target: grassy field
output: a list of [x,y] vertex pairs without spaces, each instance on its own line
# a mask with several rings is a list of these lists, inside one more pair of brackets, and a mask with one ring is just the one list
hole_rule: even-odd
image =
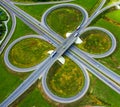
[[89,89],[86,95],[81,99],[75,102],[69,104],[65,104],[65,106],[63,103],[63,107],[90,107],[95,106],[102,107],[100,106],[109,107],[120,107],[120,103],[119,101],[120,97],[119,94],[118,94],[111,89],[106,85],[94,76],[90,74],[90,79],[91,81]]
[[60,0],[14,0],[12,1],[19,2],[45,2],[58,1],[62,1]]
[[[54,6],[52,4],[48,4],[46,5],[38,5],[26,6],[22,5],[24,6],[20,5],[17,6],[20,8],[35,18],[40,21],[41,21],[41,18],[43,14],[49,7]],[[36,11],[33,11],[34,10]]]
[[34,88],[23,100],[24,101],[20,102],[20,104],[16,107],[51,107],[53,106],[49,103],[46,103],[46,100],[44,99],[42,94],[38,88]]
[[47,16],[47,23],[49,27],[50,25],[50,28],[65,38],[66,38],[66,33],[68,32],[72,32],[76,29],[79,24],[80,26],[81,20],[82,22],[83,17],[80,11],[76,9],[68,7],[62,7],[64,8],[60,8],[53,11]]
[[0,102],[1,102],[6,98],[7,98],[8,95],[16,88],[17,88],[17,87],[22,81],[22,77],[21,80],[19,76],[14,74],[10,72],[9,71],[4,64],[3,60],[3,56],[4,55],[0,56]]
[[48,57],[50,55],[47,52],[50,50],[54,50],[54,47],[47,42],[37,38],[29,38],[25,39],[21,41],[14,45],[9,54],[9,58],[11,63],[16,66],[22,68],[30,67],[34,66],[38,64]]
[[109,13],[105,16],[107,17],[114,21],[117,21],[115,22],[120,23],[120,17],[119,19],[120,15],[120,10],[116,10],[114,11]]
[[111,47],[111,40],[109,36],[105,33],[101,31],[97,30],[90,30],[92,31],[88,31],[81,35],[81,38],[83,42],[80,44],[76,44],[76,46],[86,52],[93,54],[102,54],[109,50]]
[[71,2],[77,4],[83,7],[87,10],[89,15],[91,15],[99,5],[101,1],[102,0],[74,0],[76,1]]
[[62,97],[71,97],[75,95],[83,88],[84,84],[84,76],[80,68],[71,60],[67,57],[65,57],[65,63],[66,64],[62,65],[61,64],[57,62],[53,65],[49,71],[47,78],[47,83],[50,90],[55,94]]

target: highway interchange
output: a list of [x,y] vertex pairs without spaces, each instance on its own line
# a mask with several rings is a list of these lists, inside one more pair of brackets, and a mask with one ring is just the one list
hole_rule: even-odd
[[[28,26],[29,26],[39,34],[43,36],[45,40],[50,40],[56,48],[57,49],[53,52],[56,52],[54,56],[50,55],[45,61],[33,68],[32,69],[33,70],[35,70],[17,89],[6,99],[0,104],[0,107],[6,107],[16,100],[19,96],[23,94],[39,77],[40,76],[42,77],[43,75],[42,81],[43,87],[47,95],[52,99],[59,102],[64,103],[69,103],[75,101],[79,99],[86,93],[89,86],[89,78],[88,74],[85,69],[86,68],[87,69],[93,74],[110,87],[118,93],[120,94],[120,76],[116,74],[112,71],[92,58],[93,56],[90,55],[73,46],[70,49],[69,47],[75,42],[76,38],[88,30],[96,29],[102,31],[106,33],[111,37],[112,43],[113,44],[110,50],[105,54],[97,57],[104,57],[111,54],[115,49],[116,45],[116,41],[113,35],[108,31],[102,28],[94,27],[90,27],[86,28],[91,22],[91,21],[101,13],[107,9],[108,9],[114,5],[106,7],[102,9],[101,9],[105,2],[105,0],[102,1],[100,5],[92,15],[89,19],[88,16],[88,15],[85,9],[76,5],[68,4],[60,5],[53,7],[43,15],[42,21],[41,23],[29,15],[18,8],[13,4],[8,1],[1,0],[0,3],[6,8],[10,10],[15,13],[15,15],[25,22]],[[70,98],[61,98],[51,93],[46,84],[46,77],[48,72],[50,68],[59,57],[64,54],[64,53],[79,65],[84,72],[83,71],[85,78],[85,85],[82,91],[75,96]],[[80,26],[70,35],[70,37],[65,40],[60,36],[54,32],[46,25],[46,17],[47,15],[52,9],[57,8],[60,6],[69,6],[74,7],[80,10],[82,13],[84,17],[82,22]],[[8,59],[6,59],[8,56],[9,51],[16,42],[17,40],[14,42],[6,49],[4,60],[5,58],[6,66],[8,63],[8,67],[18,72],[23,71],[18,68],[14,68],[13,65],[11,65]],[[24,70],[24,72],[28,72],[31,68],[28,68],[29,70]],[[83,67],[80,66],[82,65]],[[63,44],[62,42],[63,40]]]

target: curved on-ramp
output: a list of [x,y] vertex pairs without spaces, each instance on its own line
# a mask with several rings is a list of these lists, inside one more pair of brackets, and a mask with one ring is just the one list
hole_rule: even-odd
[[12,1],[12,3],[19,5],[38,5],[51,4],[57,4],[62,3],[71,2],[75,0],[60,0],[62,1],[58,1],[46,2],[41,2],[33,3],[29,3],[17,2]]
[[32,67],[26,68],[21,68],[17,67],[12,64],[11,63],[9,60],[9,53],[11,49],[15,44],[24,39],[31,38],[37,38],[47,41],[44,37],[36,35],[26,35],[28,36],[24,36],[17,39],[10,44],[6,50],[4,55],[4,59],[6,66],[10,68],[12,70],[18,72],[29,72],[37,69],[38,67],[38,65],[39,67],[41,63]]

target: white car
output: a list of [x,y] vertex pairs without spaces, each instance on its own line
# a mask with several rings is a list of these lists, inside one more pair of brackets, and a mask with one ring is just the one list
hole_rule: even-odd
[[76,30],[79,30],[81,26],[78,26]]
[[75,33],[74,37],[77,37],[79,34],[80,33]]
[[58,51],[54,51],[51,55],[51,57],[54,57],[57,52]]

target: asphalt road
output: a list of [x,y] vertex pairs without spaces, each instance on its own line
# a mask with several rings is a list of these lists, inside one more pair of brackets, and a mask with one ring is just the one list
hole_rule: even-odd
[[63,0],[65,1],[61,0],[63,1],[57,1],[47,2],[43,2],[31,3],[18,2],[13,2],[14,4],[21,5],[41,5],[48,4],[52,4],[65,3],[75,1],[73,0]]

